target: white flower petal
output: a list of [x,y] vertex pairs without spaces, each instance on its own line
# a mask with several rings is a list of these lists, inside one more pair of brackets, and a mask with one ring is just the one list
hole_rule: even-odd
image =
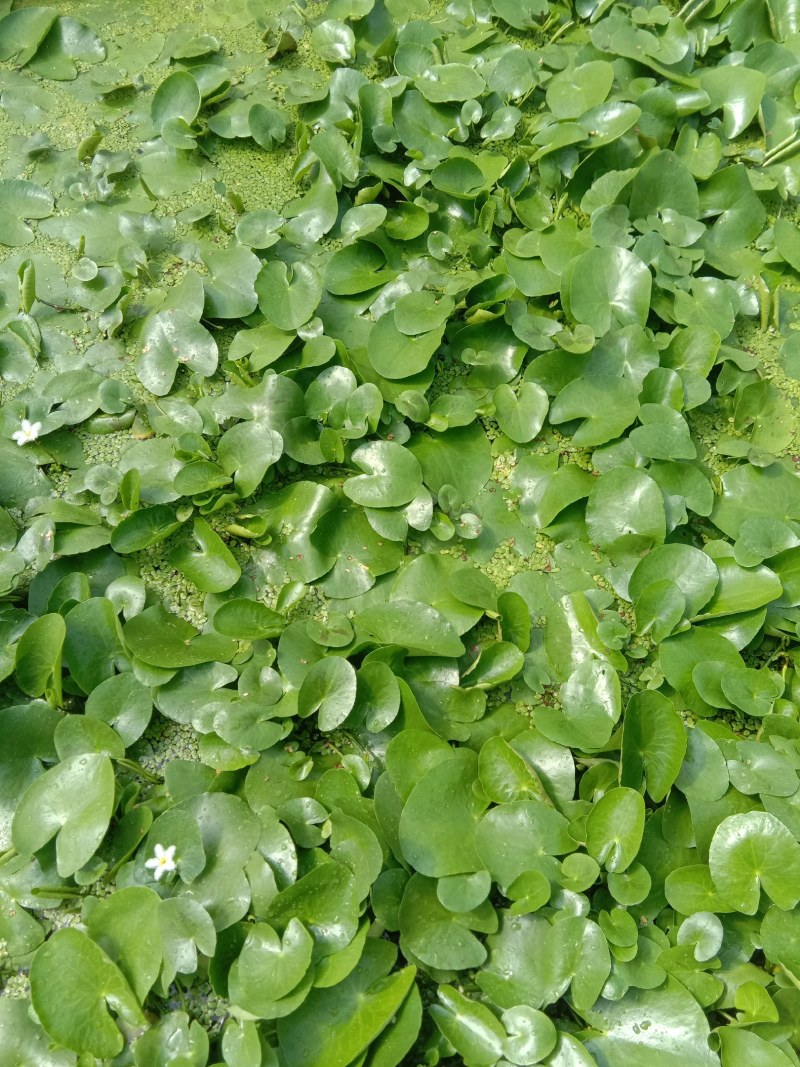
[[35,441],[38,437],[42,427],[41,422],[32,423],[26,419],[22,419],[19,430],[14,431],[11,436],[14,441],[20,446]]

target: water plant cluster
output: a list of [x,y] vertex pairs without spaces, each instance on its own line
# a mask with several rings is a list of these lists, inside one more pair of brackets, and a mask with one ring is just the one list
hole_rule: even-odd
[[0,1062],[6,1067],[784,1067],[800,1064],[800,229],[800,6],[796,0],[557,0],[270,0],[0,3]]

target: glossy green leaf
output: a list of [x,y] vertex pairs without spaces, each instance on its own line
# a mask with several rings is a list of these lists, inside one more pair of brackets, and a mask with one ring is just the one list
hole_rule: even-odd
[[42,219],[51,215],[53,211],[53,198],[47,190],[32,182],[18,178],[0,179],[0,243],[9,246],[19,246],[28,244],[34,240],[34,232],[25,220]]
[[[404,858],[416,871],[430,877],[443,877],[477,870],[480,865],[473,843],[477,822],[482,806],[473,789],[476,775],[475,760],[466,758],[454,758],[438,764],[419,781],[406,801],[399,824],[399,839]],[[446,808],[442,802],[447,797]]]
[[241,574],[241,570],[234,557],[221,538],[203,518],[196,518],[193,525],[193,535],[197,548],[193,549],[186,545],[175,548],[170,556],[172,564],[205,592],[222,592],[233,586]]
[[635,694],[628,703],[625,714],[621,771],[621,784],[640,790],[644,782],[651,798],[658,803],[664,799],[681,770],[687,746],[686,734],[680,718],[673,705],[659,693],[646,691]]
[[306,675],[298,695],[298,713],[302,718],[317,712],[319,725],[322,730],[336,729],[347,717],[355,704],[357,683],[355,670],[345,658],[333,657],[315,663]]
[[[112,1057],[122,1050],[124,1043],[122,1034],[111,1015],[111,1011],[128,1026],[144,1028],[146,1024],[139,1005],[122,974],[101,949],[89,937],[74,928],[57,931],[38,951],[31,966],[31,989],[33,1005],[40,1020],[52,1039],[63,1046],[79,1053],[102,1057]],[[72,975],[72,995],[67,1003],[59,994],[63,974]]]
[[20,799],[12,825],[12,836],[15,848],[24,855],[33,855],[55,836],[58,871],[64,877],[72,875],[91,859],[107,831],[114,804],[114,772],[109,758],[100,754],[85,753],[63,760],[31,784]]
[[344,981],[334,988],[313,991],[299,1010],[278,1023],[278,1035],[281,1048],[289,1067],[321,1067],[325,1063],[335,1067],[344,1067],[362,1052],[385,1028],[401,1005],[414,979],[415,968],[409,966],[388,975],[397,954],[393,946],[376,939],[368,939],[361,959],[356,967]]
[[595,248],[583,253],[573,265],[569,278],[569,299],[571,311],[578,322],[588,325],[600,336],[615,326],[637,324],[644,325],[648,315],[651,290],[651,277],[647,268],[635,255],[624,249]]
[[712,878],[723,899],[738,911],[752,915],[758,910],[761,888],[775,904],[784,909],[794,908],[800,898],[798,887],[798,874],[800,870],[800,847],[787,828],[774,816],[764,812],[750,812],[745,814],[731,815],[719,824],[712,840],[709,855]]
[[634,790],[626,787],[618,787],[612,789],[601,798],[592,810],[587,821],[587,850],[612,873],[624,872],[636,857],[641,843],[644,827],[645,807],[640,794]]

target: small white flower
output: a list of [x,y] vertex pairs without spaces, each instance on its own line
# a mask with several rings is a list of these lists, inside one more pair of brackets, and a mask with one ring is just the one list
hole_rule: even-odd
[[147,860],[145,864],[146,868],[154,870],[155,881],[159,881],[162,875],[177,870],[177,865],[174,858],[176,850],[176,845],[170,845],[165,849],[162,845],[157,843],[154,849],[155,854],[153,858]]
[[42,428],[41,422],[32,423],[27,419],[22,419],[19,429],[12,434],[12,438],[19,446],[36,441]]

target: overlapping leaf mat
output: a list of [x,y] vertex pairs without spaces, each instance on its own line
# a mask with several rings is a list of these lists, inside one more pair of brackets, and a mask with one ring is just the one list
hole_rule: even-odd
[[800,13],[796,0],[690,0],[682,6],[596,0],[365,0],[19,4],[0,0],[0,1014],[3,1067],[436,1067],[783,1067],[800,1063],[800,679],[800,333]]

